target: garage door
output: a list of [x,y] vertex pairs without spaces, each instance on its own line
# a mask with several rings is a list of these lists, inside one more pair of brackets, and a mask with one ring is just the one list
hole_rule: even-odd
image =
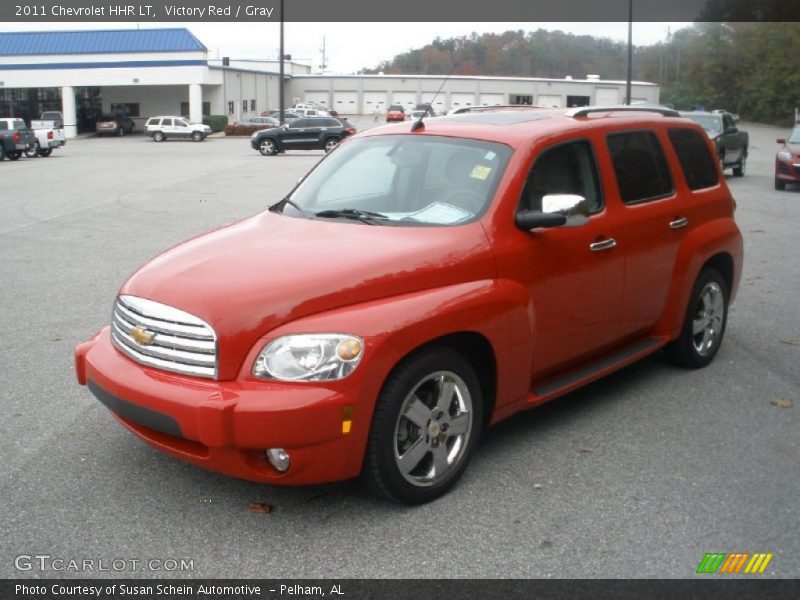
[[480,95],[480,106],[497,106],[506,104],[505,94],[501,93],[485,93]]
[[455,93],[451,93],[450,100],[450,109],[455,109],[469,107],[475,105],[475,94],[471,93],[453,92]]
[[416,92],[394,92],[392,96],[392,104],[401,104],[405,108],[407,112],[412,109],[413,109],[417,102],[416,100],[417,96]]
[[595,92],[595,106],[614,106],[620,104],[619,91],[617,88],[597,88]]
[[358,91],[335,91],[333,94],[333,109],[340,114],[358,114],[359,110],[357,101],[358,99]]
[[446,96],[445,92],[440,92],[437,97],[437,91],[431,91],[429,92],[422,92],[421,98],[422,103],[432,104],[432,106],[436,114],[441,114],[447,111],[445,104]]
[[562,106],[562,95],[556,95],[538,94],[536,101],[536,105],[539,106],[554,107],[558,107]]
[[363,99],[361,113],[364,114],[373,114],[376,106],[380,107],[382,113],[385,113],[387,108],[386,101],[387,96],[386,92],[378,91],[363,91]]
[[304,103],[315,103],[321,106],[329,107],[329,93],[326,91],[306,91],[304,94]]

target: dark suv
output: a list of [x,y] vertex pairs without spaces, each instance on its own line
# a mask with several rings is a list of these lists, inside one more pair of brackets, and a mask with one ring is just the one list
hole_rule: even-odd
[[284,151],[298,149],[305,150],[324,149],[327,153],[334,148],[344,138],[355,133],[356,129],[345,120],[326,117],[309,117],[296,119],[287,125],[277,128],[256,132],[251,137],[251,146],[265,156],[274,155]]

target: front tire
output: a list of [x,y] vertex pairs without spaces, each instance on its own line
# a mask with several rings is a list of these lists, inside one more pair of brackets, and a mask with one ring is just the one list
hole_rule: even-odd
[[786,188],[786,182],[777,178],[775,178],[774,185],[775,189],[781,191],[785,190]]
[[272,139],[267,138],[262,140],[259,145],[259,152],[264,156],[272,156],[278,153],[277,147],[275,143]]
[[665,353],[671,361],[678,365],[689,368],[701,368],[707,366],[714,358],[719,349],[723,339],[727,320],[729,292],[725,281],[721,274],[715,269],[708,267],[701,272],[693,287],[680,336],[665,347]]
[[1,161],[5,160],[6,156],[6,152],[4,146],[0,144],[0,161]]
[[191,137],[194,142],[198,142],[202,141],[204,137],[202,133],[201,133],[197,131],[193,132]]
[[124,126],[120,126],[118,129],[117,134],[119,137],[123,137],[125,134]]
[[434,500],[451,489],[466,468],[478,442],[483,420],[483,402],[480,384],[473,368],[464,357],[452,349],[443,347],[426,350],[407,359],[390,375],[377,401],[367,447],[363,476],[368,488],[375,493],[398,503],[419,504]]
[[7,155],[10,161],[17,161],[22,155],[22,151],[10,151],[12,152],[7,152]]

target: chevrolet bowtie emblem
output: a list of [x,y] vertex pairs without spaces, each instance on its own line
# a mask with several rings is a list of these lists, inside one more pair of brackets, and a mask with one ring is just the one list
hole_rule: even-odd
[[150,345],[153,341],[155,334],[144,329],[140,327],[132,327],[129,332],[134,341],[140,345]]

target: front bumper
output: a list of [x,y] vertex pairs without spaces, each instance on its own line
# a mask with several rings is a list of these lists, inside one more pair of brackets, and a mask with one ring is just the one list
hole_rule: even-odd
[[800,181],[800,160],[796,159],[791,159],[787,160],[783,159],[776,160],[775,177],[776,179],[788,182],[796,182]]
[[[320,385],[262,381],[243,378],[231,381],[210,381],[157,370],[136,363],[121,354],[112,344],[107,326],[96,336],[75,349],[77,380],[89,388],[123,425],[157,449],[207,469],[250,480],[279,484],[311,484],[352,478],[360,473],[372,409],[359,400],[357,382],[337,391]],[[291,467],[284,473],[277,471],[267,462],[265,450],[269,448],[284,448],[291,456]],[[343,415],[354,406],[352,425],[344,432]]]

